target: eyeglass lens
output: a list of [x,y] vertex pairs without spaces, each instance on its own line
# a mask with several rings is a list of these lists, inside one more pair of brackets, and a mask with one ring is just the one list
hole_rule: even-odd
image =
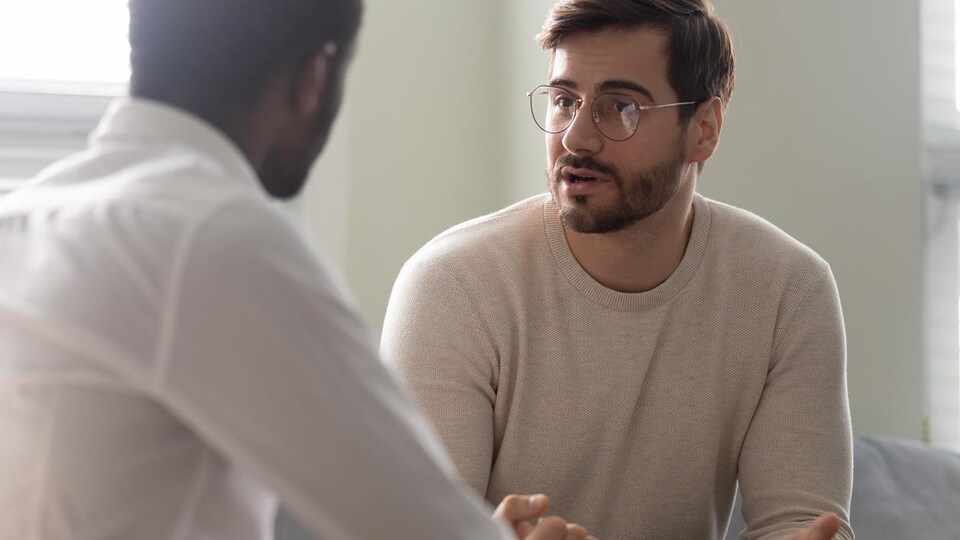
[[[641,111],[638,102],[628,95],[612,93],[599,95],[592,103],[585,103],[593,119],[597,127],[603,135],[613,140],[625,140],[631,137],[637,129]],[[564,89],[553,87],[540,87],[531,93],[531,110],[538,127],[549,133],[561,133],[569,127],[577,114],[578,104],[577,99]]]

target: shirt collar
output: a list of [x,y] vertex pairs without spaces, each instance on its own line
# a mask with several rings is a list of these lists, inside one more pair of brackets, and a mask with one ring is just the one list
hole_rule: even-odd
[[184,110],[155,101],[131,97],[122,97],[113,102],[90,137],[91,146],[119,143],[131,143],[149,146],[180,146],[201,154],[223,168],[228,179],[254,188],[266,196],[265,191],[254,168],[237,145],[221,131],[204,120]]

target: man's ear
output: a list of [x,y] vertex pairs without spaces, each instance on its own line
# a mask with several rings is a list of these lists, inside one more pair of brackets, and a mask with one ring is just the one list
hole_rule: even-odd
[[326,43],[322,49],[310,57],[293,80],[294,84],[294,104],[298,115],[310,117],[315,116],[324,100],[325,93],[329,91],[328,84],[329,74],[332,69],[337,52],[336,44]]
[[688,129],[688,154],[690,162],[702,163],[712,156],[719,142],[723,121],[723,104],[719,98],[713,97],[701,103],[691,120]]

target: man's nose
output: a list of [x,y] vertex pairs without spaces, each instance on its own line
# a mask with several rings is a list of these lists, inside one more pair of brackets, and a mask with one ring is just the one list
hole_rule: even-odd
[[594,120],[593,114],[588,104],[584,104],[577,113],[573,121],[564,133],[562,141],[566,150],[572,154],[594,154],[599,153],[603,146],[604,142],[604,137],[600,132]]

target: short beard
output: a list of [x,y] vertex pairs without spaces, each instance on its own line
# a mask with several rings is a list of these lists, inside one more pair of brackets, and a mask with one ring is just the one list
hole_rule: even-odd
[[682,146],[678,146],[678,151],[667,160],[647,170],[636,171],[627,182],[616,168],[589,156],[566,155],[557,160],[553,173],[547,170],[552,196],[559,206],[559,191],[562,180],[560,171],[563,167],[588,168],[609,175],[619,193],[619,200],[610,205],[602,207],[590,206],[590,196],[573,196],[573,206],[560,206],[560,218],[564,226],[576,232],[586,234],[603,234],[623,230],[661,210],[677,195],[681,182],[681,172],[685,162],[685,153]]
[[[327,88],[315,119],[302,132],[294,134],[288,132],[286,141],[280,141],[266,153],[258,173],[266,190],[272,197],[282,200],[289,200],[299,195],[308,178],[312,166],[326,144],[340,107],[340,97],[335,91],[335,77],[329,76],[327,82]],[[334,67],[331,73],[340,68]]]

